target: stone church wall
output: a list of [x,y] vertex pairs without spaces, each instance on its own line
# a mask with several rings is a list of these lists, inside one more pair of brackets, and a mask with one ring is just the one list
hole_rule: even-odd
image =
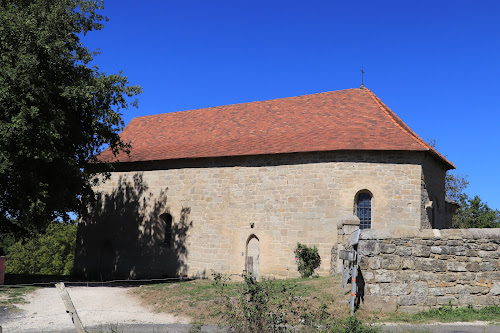
[[360,258],[360,267],[362,276],[357,279],[364,291],[364,302],[362,306],[373,311],[379,310],[386,311],[415,312],[450,304],[461,306],[471,305],[480,307],[490,305],[500,305],[500,229],[462,229],[430,230],[419,231],[362,230],[358,247]]
[[[90,216],[79,225],[76,262],[75,267],[80,274],[96,278],[117,277],[159,277],[169,275],[209,276],[212,270],[227,273],[240,274],[245,268],[247,243],[252,236],[259,240],[259,276],[289,277],[298,275],[293,252],[297,242],[317,246],[322,259],[319,275],[326,275],[330,272],[331,250],[337,242],[337,222],[354,213],[354,201],[358,191],[367,190],[372,194],[372,228],[380,229],[393,228],[412,230],[419,229],[422,223],[423,152],[345,152],[306,153],[199,159],[121,164],[111,178],[96,188],[102,195],[91,210]],[[172,244],[165,243],[166,223],[159,217],[165,213],[170,214],[172,221]]]

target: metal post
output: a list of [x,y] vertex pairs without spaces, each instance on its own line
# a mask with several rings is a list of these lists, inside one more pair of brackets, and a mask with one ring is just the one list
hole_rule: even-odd
[[64,283],[60,283],[55,284],[55,285],[58,290],[64,304],[66,308],[66,312],[70,315],[75,326],[75,332],[80,333],[85,333],[85,331],[82,323],[79,317],[72,301],[67,290],[66,289]]
[[352,273],[351,292],[350,298],[351,316],[354,315],[354,305],[356,293],[356,284],[357,266],[358,268],[357,261],[354,265]]

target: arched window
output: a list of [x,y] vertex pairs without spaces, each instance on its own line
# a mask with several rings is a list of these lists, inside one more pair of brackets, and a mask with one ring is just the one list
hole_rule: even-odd
[[355,204],[356,212],[357,217],[360,219],[360,229],[371,229],[371,204],[372,196],[369,191],[364,190],[357,193]]
[[162,220],[163,222],[165,227],[164,228],[164,246],[169,247],[172,245],[172,217],[169,213],[165,213],[160,215],[161,222]]

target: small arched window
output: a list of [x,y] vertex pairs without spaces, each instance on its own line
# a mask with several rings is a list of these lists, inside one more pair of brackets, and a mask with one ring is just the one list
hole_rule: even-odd
[[172,245],[172,217],[169,213],[165,213],[160,215],[161,220],[164,224],[164,246],[169,247]]
[[360,221],[360,229],[371,229],[371,206],[372,194],[367,191],[362,191],[357,194],[356,199],[356,214]]

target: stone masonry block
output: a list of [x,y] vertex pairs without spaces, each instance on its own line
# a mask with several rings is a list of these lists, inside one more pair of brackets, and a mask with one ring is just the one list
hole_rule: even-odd
[[396,254],[400,256],[411,256],[412,254],[412,248],[407,246],[398,246],[396,250]]
[[412,249],[412,254],[418,257],[429,257],[431,252],[430,249],[430,247],[425,245],[415,245]]
[[383,269],[392,270],[400,270],[401,268],[401,257],[396,255],[386,255],[382,257],[382,267]]
[[370,257],[368,261],[368,265],[370,269],[375,270],[377,270],[381,268],[381,258],[377,256],[378,257]]
[[395,275],[393,271],[381,270],[375,272],[375,281],[379,283],[390,283],[395,281]]
[[401,264],[401,268],[404,270],[408,269],[409,270],[413,270],[415,267],[415,262],[413,258],[403,258]]
[[500,282],[495,282],[492,287],[490,291],[490,293],[492,296],[496,296],[500,295]]
[[375,240],[363,240],[359,242],[358,247],[358,251],[360,255],[367,256],[374,256],[379,254],[380,252],[379,246],[379,242]]
[[479,246],[480,250],[491,251],[496,251],[498,249],[498,245],[493,243],[488,243],[486,244],[482,244]]
[[411,290],[411,294],[417,296],[427,296],[428,294],[428,289],[429,291],[428,284],[425,282],[411,282],[410,285]]
[[380,246],[380,252],[386,254],[390,254],[394,253],[396,249],[396,245],[392,244],[384,244],[383,242]]
[[410,287],[408,283],[390,283],[386,284],[383,284],[380,289],[380,294],[383,296],[395,296],[408,295],[410,292]]
[[398,301],[398,305],[402,306],[406,306],[417,305],[417,297],[412,295],[403,295],[405,296],[401,296]]
[[467,271],[466,264],[467,263],[461,262],[456,262],[451,261],[447,262],[447,270],[453,272],[463,272]]
[[380,286],[377,284],[366,284],[365,287],[365,295],[380,295]]
[[392,312],[396,312],[398,306],[397,302],[399,297],[395,296],[370,296],[366,295],[364,299],[363,304],[363,308],[369,311]]

